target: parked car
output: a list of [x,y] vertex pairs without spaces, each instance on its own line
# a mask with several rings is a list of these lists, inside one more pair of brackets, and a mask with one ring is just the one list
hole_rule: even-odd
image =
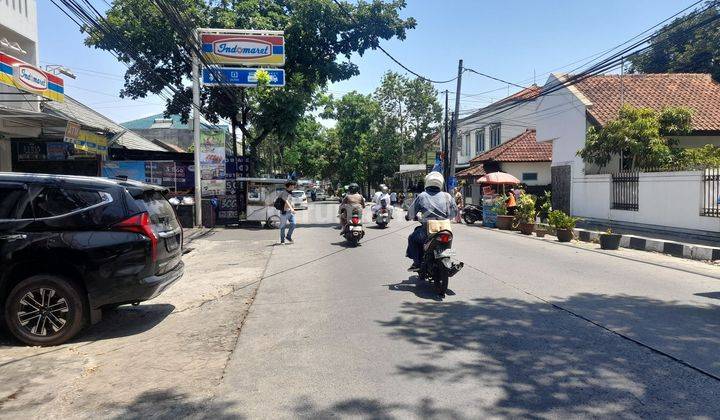
[[43,346],[60,344],[72,338],[86,325],[100,321],[102,309],[152,299],[182,277],[184,268],[182,260],[182,230],[163,188],[137,182],[86,177],[7,173],[0,173],[0,307],[4,322],[10,333],[26,344]]
[[321,190],[316,190],[315,199],[315,201],[324,201],[328,199],[328,196],[325,191]]
[[292,193],[292,204],[295,209],[308,209],[308,199],[305,191],[301,190],[293,190]]

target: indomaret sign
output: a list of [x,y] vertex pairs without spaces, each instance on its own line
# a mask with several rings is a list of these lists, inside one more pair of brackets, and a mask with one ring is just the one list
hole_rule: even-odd
[[280,31],[264,33],[255,31],[236,31],[221,33],[201,33],[202,50],[205,57],[210,63],[219,64],[250,65],[283,66],[285,62],[284,37]]

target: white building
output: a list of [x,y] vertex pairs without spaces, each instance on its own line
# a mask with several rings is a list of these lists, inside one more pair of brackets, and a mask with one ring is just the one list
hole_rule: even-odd
[[[621,171],[621,159],[615,159],[604,169],[585,163],[576,153],[584,147],[588,126],[601,126],[616,118],[622,104],[659,110],[671,106],[682,106],[692,109],[692,135],[675,139],[681,147],[698,147],[708,144],[720,145],[720,86],[707,74],[633,74],[594,76],[541,97],[537,105],[537,142],[553,142],[552,164],[553,206],[589,221],[605,222],[645,229],[670,229],[693,233],[700,232],[720,232],[720,218],[703,216],[703,209],[713,205],[720,198],[703,193],[703,171],[648,173],[632,175],[637,178],[622,198],[618,192],[619,176],[614,181],[612,174]],[[569,77],[565,75],[552,74],[543,88],[560,87]]]
[[536,107],[535,100],[540,91],[539,86],[533,85],[506,98],[480,109],[467,117],[460,119],[458,123],[456,169],[463,169],[469,167],[472,158],[489,150],[523,133],[527,129],[535,128],[534,116]]

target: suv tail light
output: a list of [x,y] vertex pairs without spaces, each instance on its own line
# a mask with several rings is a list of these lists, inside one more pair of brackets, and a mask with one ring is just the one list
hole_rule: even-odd
[[452,238],[452,235],[448,233],[441,233],[438,235],[438,239],[440,243],[446,244],[450,242]]
[[359,217],[355,216],[353,216],[351,220],[352,224],[356,225],[359,224]]
[[150,223],[150,218],[148,213],[144,212],[131,217],[118,223],[113,226],[113,230],[138,233],[143,235],[149,238],[151,242],[151,248],[152,260],[154,263],[157,259],[157,252],[158,238],[152,230]]

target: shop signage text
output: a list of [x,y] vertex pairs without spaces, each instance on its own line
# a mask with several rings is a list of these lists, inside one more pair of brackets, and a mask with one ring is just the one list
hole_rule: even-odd
[[265,35],[249,33],[222,33],[220,29],[218,33],[211,34],[207,33],[201,34],[202,50],[207,60],[212,63],[217,64],[262,65],[282,66],[285,62],[284,41],[284,35]]
[[64,83],[63,79],[16,58],[0,52],[0,84],[10,86],[31,93],[40,95],[47,99],[62,102],[64,99]]
[[229,84],[234,86],[247,87],[253,87],[257,86],[257,79],[256,74],[258,70],[266,70],[270,76],[270,81],[269,86],[274,87],[280,87],[285,86],[285,73],[284,69],[279,69],[267,68],[263,69],[253,68],[239,68],[223,67],[214,69],[203,68],[202,73],[202,84],[208,86],[219,85],[220,83]]

